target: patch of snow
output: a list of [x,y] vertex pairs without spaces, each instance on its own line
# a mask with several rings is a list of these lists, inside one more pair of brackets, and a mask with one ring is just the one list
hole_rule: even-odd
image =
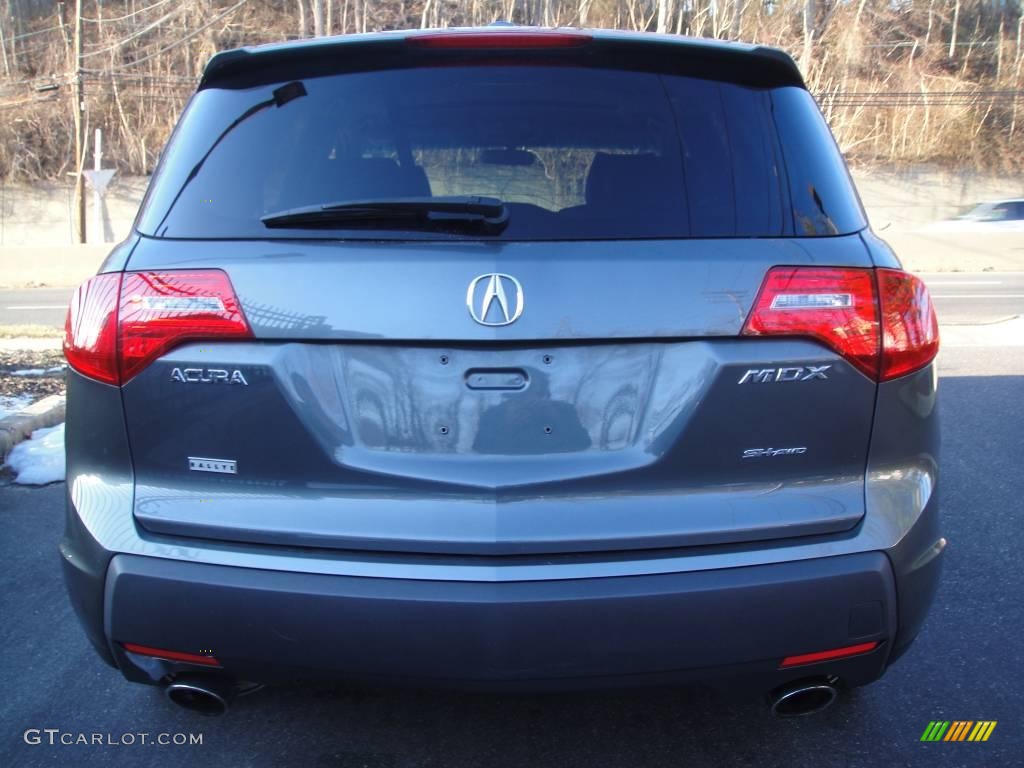
[[62,372],[66,366],[62,365],[46,369],[39,368],[27,369],[23,369],[12,371],[11,375],[16,376],[29,377],[44,376]]
[[7,458],[7,464],[16,474],[15,483],[30,485],[42,485],[65,480],[64,423],[54,427],[40,429],[33,432],[31,438],[16,445]]
[[0,395],[0,419],[17,412],[31,404],[33,400],[32,395]]
[[22,350],[33,351],[61,350],[63,341],[62,337],[59,335],[52,337],[28,337],[0,338],[0,350],[24,351]]

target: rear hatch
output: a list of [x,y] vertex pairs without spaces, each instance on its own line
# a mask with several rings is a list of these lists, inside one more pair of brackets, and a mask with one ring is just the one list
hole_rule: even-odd
[[[543,554],[720,544],[834,533],[852,528],[863,516],[863,478],[876,386],[837,345],[802,338],[742,335],[768,271],[777,266],[869,268],[872,262],[857,232],[865,225],[843,165],[813,102],[789,69],[775,64],[760,82],[744,82],[745,68],[676,44],[645,45],[584,37],[528,50],[465,38],[456,49],[423,43],[360,58],[337,45],[338,71],[323,72],[292,53],[284,72],[256,64],[213,67],[175,134],[138,222],[140,236],[126,268],[142,275],[122,290],[121,307],[182,320],[212,307],[195,275],[226,274],[218,306],[237,315],[246,333],[227,336],[200,322],[143,361],[122,388],[136,477],[136,519],[151,533],[281,545],[475,555]],[[756,65],[755,52],[729,54]]]

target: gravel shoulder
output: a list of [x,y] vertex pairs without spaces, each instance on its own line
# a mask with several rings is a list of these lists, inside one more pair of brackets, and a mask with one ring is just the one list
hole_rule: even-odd
[[5,349],[0,346],[0,393],[8,397],[31,396],[32,400],[37,400],[48,395],[64,392],[66,364],[62,352],[58,349]]

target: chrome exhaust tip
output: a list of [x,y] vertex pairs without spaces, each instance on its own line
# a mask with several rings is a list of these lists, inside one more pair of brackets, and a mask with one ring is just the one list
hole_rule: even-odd
[[838,696],[838,689],[832,681],[823,679],[806,679],[793,682],[773,691],[769,696],[770,711],[777,717],[784,718],[810,715],[822,712],[834,703]]
[[207,677],[182,675],[176,678],[165,687],[165,693],[172,702],[186,709],[208,716],[219,716],[226,713],[234,696],[234,687],[231,681]]

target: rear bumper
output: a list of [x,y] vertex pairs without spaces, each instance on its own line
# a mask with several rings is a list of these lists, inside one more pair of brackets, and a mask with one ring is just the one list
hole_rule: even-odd
[[[344,678],[490,685],[591,683],[597,680],[687,679],[739,674],[763,687],[836,670],[851,684],[868,683],[882,673],[897,623],[895,582],[888,559],[878,552],[782,564],[655,576],[496,584],[358,578],[254,570],[123,555],[113,558],[107,575],[104,602],[105,634],[119,666],[128,678],[150,683],[188,667],[129,654],[119,644],[124,642],[192,652],[211,651],[231,677],[265,681],[310,671]],[[884,643],[877,651],[857,659],[779,671],[783,656],[851,645],[872,640]]]
[[[884,549],[830,554],[872,533],[863,525],[854,539],[773,549],[563,563],[395,562],[393,558],[328,562],[360,573],[313,572],[321,563],[314,551],[289,550],[273,557],[250,551],[193,548],[195,541],[145,542],[152,554],[120,553],[115,545],[138,540],[133,526],[96,525],[99,539],[85,523],[100,500],[108,511],[116,489],[106,485],[104,494],[69,501],[66,533],[61,545],[67,589],[85,632],[102,657],[133,681],[155,683],[193,667],[125,653],[121,642],[188,652],[210,651],[223,665],[223,673],[247,680],[269,681],[308,674],[357,680],[531,688],[679,682],[724,679],[732,686],[766,690],[804,676],[836,675],[852,686],[870,683],[910,645],[923,623],[938,586],[944,541],[939,534],[936,493],[896,544]],[[844,660],[779,670],[785,656],[843,647],[871,640],[881,641],[875,652]],[[229,562],[202,562],[196,554],[221,557]],[[749,562],[753,557],[779,557],[775,562]]]
[[[728,677],[768,688],[798,677],[834,674],[855,685],[872,681],[909,645],[923,624],[938,584],[943,546],[938,517],[934,368],[881,385],[865,489],[865,517],[846,533],[739,545],[536,557],[437,557],[238,544],[157,535],[140,528],[133,516],[135,484],[118,390],[70,374],[67,525],[61,549],[70,598],[86,633],[103,658],[133,680],[153,683],[183,667],[124,653],[122,641],[181,651],[210,650],[224,665],[224,672],[244,679],[266,680],[303,671],[347,677],[527,685],[614,681],[639,682]],[[875,639],[883,643],[872,653],[842,661],[781,671],[783,656],[836,648]]]

